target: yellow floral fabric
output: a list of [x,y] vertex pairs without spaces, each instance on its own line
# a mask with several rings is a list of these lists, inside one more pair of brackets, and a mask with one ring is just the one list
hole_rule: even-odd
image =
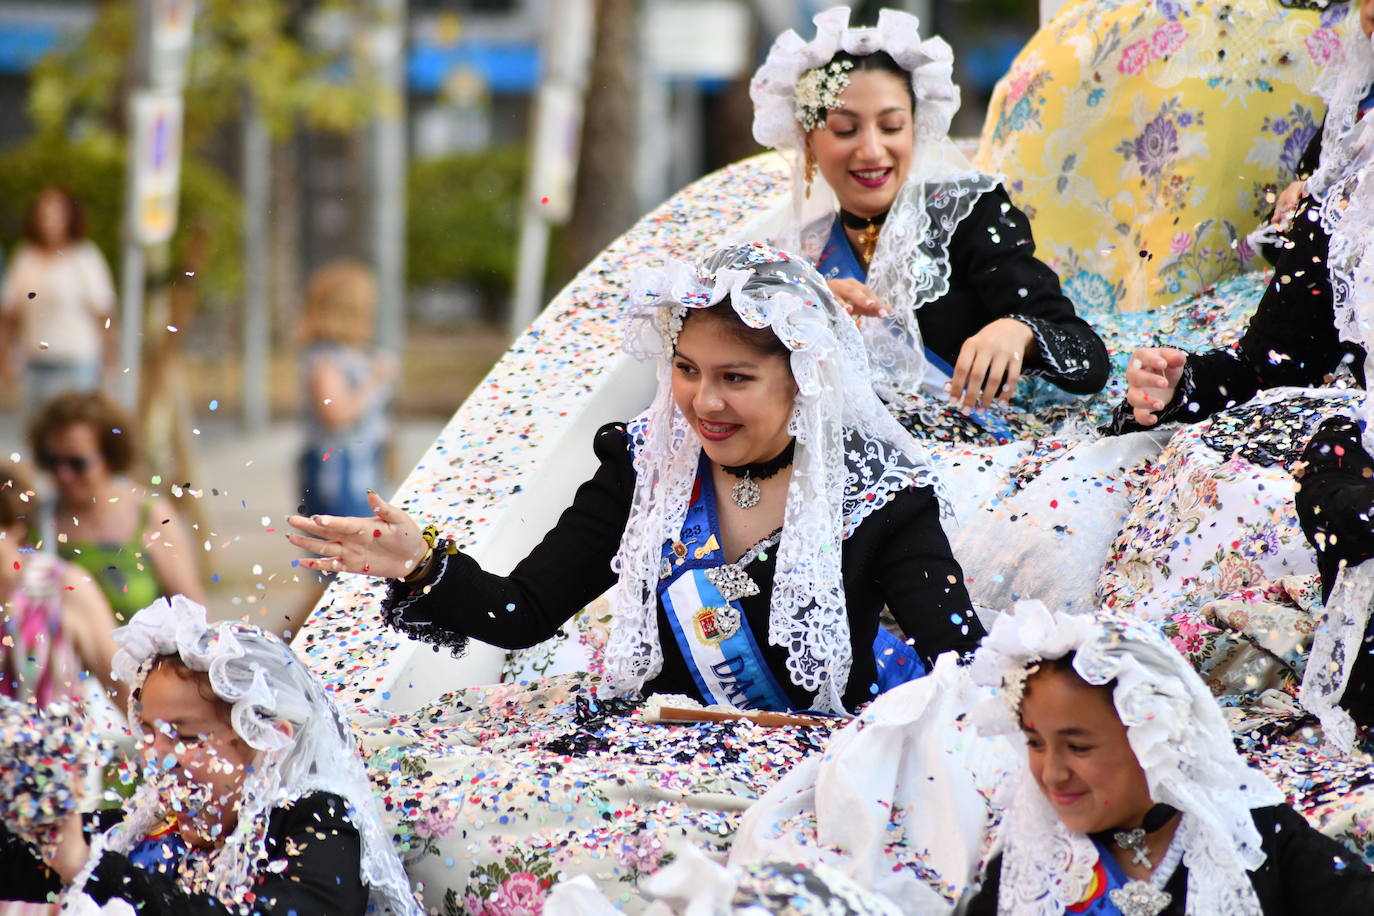
[[1006,175],[1011,196],[1032,217],[1040,255],[1059,272],[1069,297],[1089,317],[1156,308],[1204,289],[1254,259],[1243,239],[1271,209],[1274,191],[1287,185],[1310,138],[1319,130],[1325,106],[1311,91],[1320,69],[1336,61],[1350,6],[1338,3],[1323,11],[1290,8],[1273,0],[1079,0],[1068,5],[1026,45],[994,92],[977,155],[981,168]]

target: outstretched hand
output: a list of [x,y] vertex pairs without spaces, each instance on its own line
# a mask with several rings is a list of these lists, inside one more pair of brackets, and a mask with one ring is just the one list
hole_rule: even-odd
[[859,281],[851,278],[827,279],[827,285],[840,306],[849,314],[857,316],[885,317],[892,312],[888,306],[880,302],[871,289]]
[[1126,398],[1133,411],[1136,422],[1143,426],[1152,426],[1158,422],[1158,412],[1173,400],[1181,379],[1187,356],[1183,351],[1173,348],[1158,347],[1138,349],[1131,357],[1126,374],[1128,388]]
[[426,547],[419,525],[404,511],[388,504],[376,492],[369,492],[368,501],[374,512],[374,517],[366,518],[317,515],[308,517],[299,515],[290,516],[287,523],[304,534],[291,533],[286,538],[296,546],[319,555],[302,561],[306,567],[327,572],[345,572],[383,577],[402,578],[411,572],[424,555]]

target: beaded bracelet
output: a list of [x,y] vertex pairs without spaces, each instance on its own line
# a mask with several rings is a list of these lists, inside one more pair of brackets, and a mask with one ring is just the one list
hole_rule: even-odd
[[457,547],[451,539],[445,538],[440,540],[437,526],[429,525],[422,530],[421,535],[427,545],[425,551],[412,571],[398,580],[403,584],[413,584],[426,578],[432,571],[434,565],[441,554],[452,555],[457,553]]

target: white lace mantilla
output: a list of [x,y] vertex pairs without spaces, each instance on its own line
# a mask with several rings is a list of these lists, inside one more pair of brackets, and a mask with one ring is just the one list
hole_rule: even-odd
[[[846,495],[893,493],[901,475],[932,484],[941,499],[942,514],[951,510],[925,450],[893,419],[874,392],[864,345],[852,320],[838,307],[821,277],[807,263],[766,245],[753,244],[724,249],[697,266],[671,261],[662,270],[643,270],[636,276],[626,323],[626,350],[657,363],[659,390],[644,416],[629,426],[636,480],[627,526],[613,566],[619,578],[611,600],[616,619],[606,650],[608,683],[614,693],[635,693],[662,668],[656,597],[663,541],[677,537],[685,518],[701,454],[701,442],[672,401],[670,355],[688,310],[728,302],[746,326],[771,329],[790,352],[790,368],[798,390],[788,428],[797,441],[770,603],[768,643],[786,648],[790,681],[813,695],[816,708],[841,712],[852,663],[849,624],[842,579],[841,548],[845,530],[868,514],[858,507],[846,509]],[[854,435],[887,448],[886,459],[900,470],[888,475],[848,467],[848,443]],[[878,445],[854,449],[863,457],[878,456]]]

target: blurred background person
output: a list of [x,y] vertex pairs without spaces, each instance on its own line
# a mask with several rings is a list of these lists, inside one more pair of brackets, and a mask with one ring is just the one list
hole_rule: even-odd
[[111,667],[115,649],[112,616],[100,591],[83,572],[51,555],[24,547],[38,520],[38,499],[25,468],[10,462],[0,462],[0,601],[3,605],[3,648],[0,652],[0,695],[15,699],[33,700],[41,705],[84,697],[83,670],[94,675],[122,710],[127,688],[111,678]]
[[0,298],[0,374],[7,382],[16,376],[16,364],[23,367],[25,403],[34,407],[67,390],[88,391],[100,387],[102,368],[114,367],[116,337],[112,321],[116,298],[109,268],[99,248],[87,238],[82,205],[68,191],[50,186],[40,191],[25,217],[24,235],[6,271]]
[[302,388],[307,392],[306,443],[298,464],[303,514],[356,516],[372,514],[367,502],[367,489],[380,487],[383,470],[382,456],[388,430],[387,408],[391,398],[395,371],[394,361],[374,348],[373,341],[377,290],[372,271],[357,261],[341,260],[324,266],[311,276],[302,331]]
[[38,407],[29,427],[29,440],[39,466],[50,475],[56,489],[50,532],[44,531],[44,542],[55,542],[58,554],[86,571],[102,590],[119,624],[159,597],[183,594],[199,603],[205,598],[193,553],[191,535],[169,500],[127,479],[139,462],[133,421],[118,405],[99,392],[68,392]]
[[[108,726],[118,727],[109,713],[126,708],[128,687],[112,678],[112,663],[116,648],[112,637],[114,623],[106,601],[88,576],[50,553],[40,553],[24,545],[39,522],[39,503],[27,471],[17,464],[0,460],[0,605],[4,605],[0,625],[0,696],[37,703],[41,708],[55,702],[93,700],[89,687],[96,682],[106,689],[110,704],[96,704],[96,716]],[[59,912],[55,905],[18,902],[0,902],[0,916],[42,916]],[[101,775],[93,771],[89,776],[94,785]],[[95,676],[94,682],[85,676],[86,671]]]

